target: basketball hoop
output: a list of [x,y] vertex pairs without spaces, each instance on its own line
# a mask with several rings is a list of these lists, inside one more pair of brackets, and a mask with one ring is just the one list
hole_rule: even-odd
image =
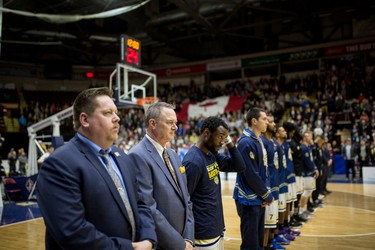
[[158,102],[159,98],[157,97],[143,97],[145,98],[141,98],[137,99],[137,105],[142,106],[145,112],[146,112],[150,105],[156,102]]

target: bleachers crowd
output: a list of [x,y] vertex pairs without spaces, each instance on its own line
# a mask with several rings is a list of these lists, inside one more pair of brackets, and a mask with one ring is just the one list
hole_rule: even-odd
[[[358,60],[340,60],[327,62],[324,70],[287,78],[283,76],[262,78],[256,81],[249,79],[232,81],[224,86],[220,85],[207,87],[198,86],[192,81],[189,86],[164,83],[158,84],[158,97],[163,101],[175,104],[177,113],[184,102],[198,102],[221,96],[234,95],[247,97],[241,109],[236,112],[229,112],[218,114],[228,125],[231,138],[235,143],[245,128],[245,114],[252,107],[259,107],[266,111],[278,126],[283,125],[286,132],[290,133],[291,127],[287,128],[286,124],[293,124],[301,136],[301,145],[305,143],[311,145],[312,159],[320,176],[316,181],[316,190],[309,193],[302,189],[296,191],[294,198],[290,198],[282,213],[279,206],[279,221],[264,243],[271,249],[285,249],[282,245],[289,245],[300,233],[297,228],[308,222],[316,209],[324,204],[324,196],[331,192],[327,189],[327,179],[333,166],[332,161],[337,153],[344,155],[347,181],[362,181],[361,168],[366,165],[375,165],[375,103],[374,96],[375,72],[367,74]],[[65,92],[53,94],[49,92],[32,92],[24,91],[19,98],[20,110],[4,111],[0,118],[0,132],[25,132],[27,127],[71,106],[77,93]],[[145,133],[143,123],[144,110],[140,108],[119,109],[121,124],[117,146],[127,152],[141,141]],[[187,152],[198,140],[199,130],[202,124],[203,117],[193,117],[185,122],[179,122],[175,138],[169,145],[180,155],[181,161]],[[12,148],[8,155],[9,175],[25,175],[27,166],[27,154],[23,148],[17,149]],[[61,126],[71,130],[72,118],[62,121]],[[306,133],[314,136],[313,140],[307,141]],[[282,146],[285,138],[275,137]],[[9,93],[8,96],[16,97],[15,93]],[[288,188],[295,182],[287,183]]]
[[[285,121],[291,121],[297,124],[303,132],[320,128],[331,144],[336,145],[336,148],[342,150],[345,138],[351,138],[358,150],[361,139],[365,140],[365,144],[368,149],[364,164],[374,164],[375,108],[375,103],[373,99],[375,80],[375,72],[367,73],[361,62],[355,59],[349,60],[338,59],[326,62],[323,70],[302,75],[296,74],[292,77],[267,77],[257,80],[245,79],[232,81],[225,85],[203,87],[191,82],[189,86],[158,83],[158,96],[161,100],[175,104],[178,112],[181,103],[188,101],[202,101],[206,99],[226,95],[233,95],[248,96],[240,111],[219,114],[229,125],[231,134],[235,141],[241,134],[242,130],[245,126],[244,115],[250,107],[257,106],[266,110],[275,117],[276,124]],[[0,115],[0,132],[23,132],[29,126],[51,115],[71,106],[77,93],[70,92],[24,91],[20,96],[10,91],[7,98],[17,98],[20,103],[20,109],[4,111]],[[143,118],[143,109],[120,109],[121,123],[120,138],[117,144],[126,151],[139,142],[144,134],[142,116]],[[170,145],[182,154],[197,140],[201,117],[195,117],[186,122],[180,124],[175,139]],[[62,130],[71,128],[71,118],[61,121]],[[342,123],[348,128],[349,134],[344,134]]]

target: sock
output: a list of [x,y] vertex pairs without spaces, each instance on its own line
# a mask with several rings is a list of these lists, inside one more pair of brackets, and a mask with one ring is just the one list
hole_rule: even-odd
[[304,207],[300,207],[299,212],[299,214],[303,214],[304,211],[305,213],[306,208]]
[[298,215],[299,213],[300,207],[296,207],[294,210],[293,216],[294,215]]
[[284,226],[283,224],[284,228],[286,228],[284,227],[289,228],[289,222],[290,221],[286,220],[284,222]]

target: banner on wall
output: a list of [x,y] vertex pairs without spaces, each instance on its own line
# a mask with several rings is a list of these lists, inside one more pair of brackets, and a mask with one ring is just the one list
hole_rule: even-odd
[[200,73],[204,73],[206,69],[206,65],[204,64],[199,64],[195,65],[190,65],[178,67],[168,68],[152,70],[151,72],[155,74],[159,77],[167,77],[183,75],[194,74]]
[[356,53],[366,51],[375,50],[375,42],[363,42],[365,43],[352,44],[348,45],[344,45],[332,47],[325,48],[324,51],[324,55],[326,56],[330,56],[343,54],[352,53]]
[[224,61],[212,63],[207,64],[206,69],[207,67],[207,71],[216,71],[233,69],[240,68],[241,66],[241,60],[236,60]]
[[181,122],[185,122],[193,118],[197,118],[201,116],[206,117],[211,116],[215,116],[220,115],[226,112],[236,112],[241,110],[243,104],[248,96],[222,96],[215,98],[206,100],[202,102],[186,102],[181,104],[180,110],[176,112],[178,120]]

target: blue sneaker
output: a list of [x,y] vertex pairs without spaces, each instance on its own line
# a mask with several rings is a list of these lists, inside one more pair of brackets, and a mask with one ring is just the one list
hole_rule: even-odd
[[289,245],[290,243],[290,241],[286,239],[283,235],[276,235],[278,236],[274,236],[276,237],[274,238],[278,244],[285,245]]
[[283,235],[286,240],[293,241],[295,240],[295,236],[285,233]]
[[295,236],[299,236],[301,232],[300,231],[292,230],[292,229],[288,227],[284,227],[283,229],[284,233],[291,234],[289,235]]
[[278,244],[275,238],[273,238],[271,242],[270,248],[273,250],[285,250],[285,247],[282,246]]

